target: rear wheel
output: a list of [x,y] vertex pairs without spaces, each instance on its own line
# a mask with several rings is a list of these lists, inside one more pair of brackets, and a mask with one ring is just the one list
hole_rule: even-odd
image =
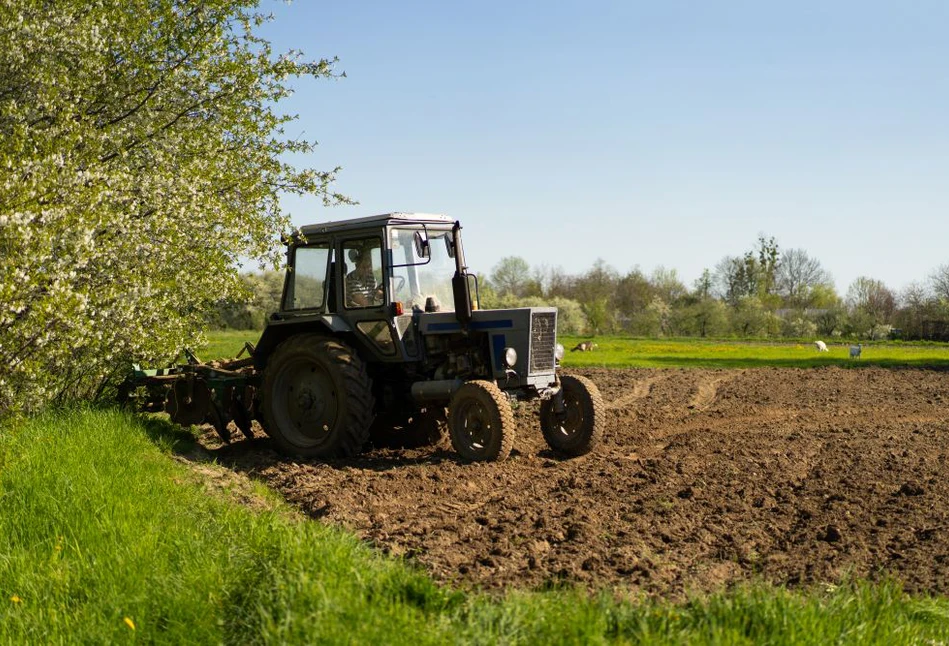
[[352,456],[360,451],[368,438],[374,403],[370,381],[363,362],[351,347],[341,341],[311,334],[293,336],[282,343],[274,352],[265,371],[260,396],[265,429],[282,451],[305,457],[329,457]]
[[547,443],[556,452],[570,456],[579,456],[589,452],[601,441],[604,409],[601,395],[595,384],[587,378],[579,376],[561,376],[561,382],[564,410],[562,414],[557,415],[553,399],[543,401],[540,408],[540,419],[542,432]]
[[515,423],[510,403],[498,387],[492,382],[479,380],[466,382],[452,396],[449,411],[449,431],[453,448],[465,459],[475,461],[494,461],[506,459],[512,450],[515,431]]

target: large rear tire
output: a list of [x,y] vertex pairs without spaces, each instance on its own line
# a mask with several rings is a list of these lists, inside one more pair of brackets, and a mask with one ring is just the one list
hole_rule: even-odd
[[452,396],[449,411],[449,429],[452,446],[463,459],[474,461],[498,461],[506,459],[512,450],[516,427],[510,403],[498,387],[493,382],[477,380],[466,382]]
[[314,334],[302,334],[290,338],[280,344],[271,357],[265,370],[260,396],[264,428],[281,451],[298,456],[326,458],[351,456],[360,452],[368,438],[373,416],[374,401],[371,390],[371,383],[364,364],[354,350],[344,342]]
[[594,383],[586,377],[578,376],[561,376],[561,384],[565,411],[559,417],[555,411],[553,400],[546,400],[541,403],[540,412],[540,421],[543,435],[550,448],[559,453],[573,457],[589,453],[601,441],[603,433],[602,428],[605,409],[600,392]]

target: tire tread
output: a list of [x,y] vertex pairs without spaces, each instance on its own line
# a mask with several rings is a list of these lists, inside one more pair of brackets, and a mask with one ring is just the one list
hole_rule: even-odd
[[265,431],[273,438],[278,447],[286,452],[307,457],[351,457],[361,452],[369,437],[369,431],[373,418],[374,399],[370,380],[364,363],[352,347],[344,342],[318,334],[306,333],[292,336],[280,344],[269,359],[268,366],[278,366],[288,358],[302,353],[325,352],[330,361],[339,371],[347,399],[345,407],[346,416],[336,445],[324,450],[322,446],[315,449],[300,449],[282,437],[273,416],[273,411],[268,401],[276,371],[266,370],[260,391],[261,407]]

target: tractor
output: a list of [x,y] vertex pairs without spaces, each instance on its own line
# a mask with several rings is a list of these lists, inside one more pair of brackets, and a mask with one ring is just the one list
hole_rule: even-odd
[[600,392],[588,378],[558,374],[565,348],[557,342],[557,309],[549,307],[480,310],[477,277],[466,266],[459,223],[444,215],[394,213],[304,226],[288,239],[286,273],[280,309],[271,315],[257,344],[247,344],[248,358],[203,364],[191,354],[186,365],[160,370],[135,370],[121,391],[147,391],[146,409],[168,411],[173,421],[186,425],[210,421],[226,441],[230,421],[250,437],[254,418],[282,452],[308,458],[347,457],[358,453],[372,440],[414,445],[447,440],[463,460],[501,461],[511,453],[516,427],[511,402],[540,399],[540,428],[549,447],[563,456],[578,456],[590,452],[601,439],[604,410]]

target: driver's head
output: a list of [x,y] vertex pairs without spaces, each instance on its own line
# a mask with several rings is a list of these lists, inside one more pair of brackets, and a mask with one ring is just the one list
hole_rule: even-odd
[[350,262],[354,263],[356,269],[362,271],[371,270],[372,266],[371,257],[371,247],[367,247],[357,248],[349,248],[348,255]]
[[359,255],[356,266],[358,270],[362,272],[371,271],[372,267],[371,253],[368,249],[364,249]]

